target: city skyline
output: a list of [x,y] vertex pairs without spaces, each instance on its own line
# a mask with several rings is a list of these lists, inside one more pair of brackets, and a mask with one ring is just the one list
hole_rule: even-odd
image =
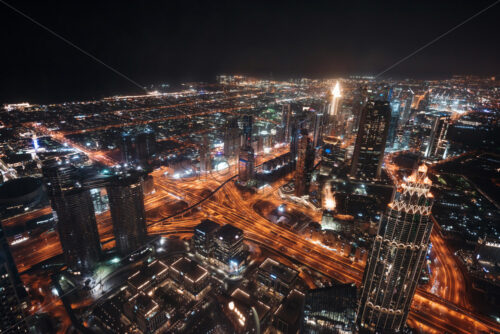
[[1,39],[6,48],[0,95],[0,333],[59,334],[83,333],[180,334],[200,333],[239,334],[376,334],[500,333],[500,94],[498,26],[499,0],[403,3],[397,1],[341,3],[322,1],[231,2],[171,1],[156,3],[14,3],[0,0]]
[[[281,2],[232,3],[170,2],[152,5],[115,3],[76,5],[61,2],[49,7],[35,2],[19,4],[19,10],[146,88],[152,85],[168,84],[174,86],[191,81],[212,81],[219,73],[251,75],[285,80],[291,77],[338,77],[352,75],[376,75],[427,43],[493,3],[489,1],[439,3],[427,1],[414,4],[395,2],[351,4],[335,4],[331,2],[318,2],[312,7],[300,2]],[[70,100],[90,99],[119,94],[137,94],[141,90],[2,4],[1,22],[6,26],[2,44],[10,46],[5,63],[9,65],[1,79],[2,91],[0,98],[1,103],[21,102],[28,98],[37,103],[55,103]],[[498,37],[490,32],[494,31],[498,7],[494,6],[425,50],[384,74],[385,78],[443,79],[453,74],[499,75],[500,69],[495,57],[498,52]],[[376,25],[381,33],[379,39],[366,36]],[[86,18],[91,18],[93,23],[90,27]]]

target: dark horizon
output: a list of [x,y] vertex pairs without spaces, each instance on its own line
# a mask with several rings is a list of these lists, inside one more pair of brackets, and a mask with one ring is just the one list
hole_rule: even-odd
[[[279,1],[271,3],[261,1],[233,3],[229,1],[203,3],[199,1],[158,3],[136,3],[124,5],[120,2],[71,3],[56,1],[49,5],[37,2],[9,3],[143,86],[161,83],[177,84],[188,81],[214,81],[217,74],[238,74],[281,79],[301,77],[322,78],[356,75],[375,75],[436,37],[493,3],[489,1],[464,2],[460,1],[405,3],[389,1],[382,4],[367,2],[346,3],[316,2],[312,4]],[[0,103],[30,102],[35,103],[51,103],[90,99],[119,94],[141,93],[137,87],[0,3],[0,19],[3,25],[1,44],[5,46]],[[500,73],[498,25],[496,21],[500,8],[495,6],[385,74],[383,78],[443,79],[455,74],[493,76]]]

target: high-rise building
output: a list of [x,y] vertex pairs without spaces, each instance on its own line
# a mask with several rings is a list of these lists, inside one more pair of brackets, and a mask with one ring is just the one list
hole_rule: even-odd
[[341,94],[339,82],[337,81],[335,86],[328,92],[327,96],[328,110],[326,123],[325,130],[325,135],[338,135],[339,127],[341,127],[340,120],[340,104]]
[[338,171],[341,167],[345,165],[346,161],[346,149],[343,145],[341,140],[337,137],[328,137],[325,138],[322,150],[321,159],[320,174],[325,176],[330,175],[330,173]]
[[301,134],[298,139],[298,145],[297,160],[295,176],[295,196],[303,196],[308,194],[311,180],[311,175],[314,163],[314,149],[311,142],[306,129],[302,129]]
[[442,116],[440,117],[436,117],[433,123],[425,155],[426,158],[431,158],[442,159],[446,157],[447,147],[448,147],[447,134],[450,122],[450,117],[446,116]]
[[124,163],[131,164],[135,159],[135,139],[131,133],[126,132],[121,135],[118,145],[121,155],[121,162]]
[[220,228],[219,224],[209,219],[203,219],[201,223],[195,226],[193,236],[191,240],[193,247],[197,253],[205,257],[210,256],[213,254],[215,243],[215,232]]
[[368,93],[366,86],[361,86],[356,89],[353,94],[352,108],[353,120],[353,124],[351,128],[352,132],[351,134],[357,132],[359,127],[359,124],[362,112],[367,102]]
[[24,313],[27,307],[27,293],[19,276],[15,262],[10,251],[9,245],[5,237],[1,223],[0,225],[0,333],[28,333],[28,326],[24,319]]
[[238,178],[240,182],[247,182],[251,180],[254,176],[255,164],[254,149],[250,146],[244,146],[240,149],[238,163]]
[[229,159],[237,155],[240,144],[240,130],[238,126],[237,118],[231,118],[227,123],[225,128],[224,137],[224,156]]
[[156,152],[156,138],[155,133],[152,129],[147,129],[139,134],[138,133],[135,139],[135,157],[137,161],[142,164],[147,164],[151,160],[153,156]]
[[210,147],[208,139],[208,135],[204,134],[202,140],[199,151],[200,168],[200,172],[202,173],[206,173],[211,171],[211,156]]
[[89,272],[99,261],[101,249],[100,242],[92,199],[89,190],[81,186],[81,180],[75,167],[68,164],[51,163],[43,167],[43,173],[46,180],[49,195],[53,210],[57,216],[59,237],[67,265],[74,271],[82,272]]
[[215,239],[214,258],[221,262],[223,268],[230,272],[239,271],[245,261],[244,256],[245,247],[243,243],[243,237],[244,235],[242,230],[229,224],[227,224],[219,228],[215,233]]
[[337,333],[348,334],[357,332],[355,324],[357,301],[357,290],[355,284],[339,284],[328,287],[310,290],[306,293],[303,307],[301,327],[300,333],[313,333],[318,334]]
[[408,89],[404,91],[400,100],[402,101],[401,106],[402,111],[401,112],[401,120],[400,124],[405,125],[408,121],[410,117],[411,113],[411,109],[413,102],[415,94],[412,90],[408,88]]
[[142,132],[138,133],[124,132],[121,136],[118,144],[121,154],[121,162],[129,164],[137,163],[140,164],[147,164],[156,152],[156,137],[154,131],[147,129]]
[[427,169],[426,165],[421,165],[406,181],[401,184],[381,221],[364,273],[357,321],[361,328],[371,331],[390,332],[396,332],[402,329],[406,321],[411,303],[416,289],[427,252],[432,225],[430,217],[433,197],[429,191],[432,183],[426,175]]
[[284,104],[282,107],[282,118],[281,125],[283,129],[283,141],[285,142],[289,142],[290,140],[291,132],[290,134],[291,129],[292,113],[291,104]]
[[394,145],[395,139],[400,117],[400,101],[396,99],[394,99],[390,102],[391,112],[391,117],[390,122],[387,139],[386,146],[388,149],[392,149]]
[[243,129],[244,145],[251,146],[252,146],[252,137],[253,121],[253,117],[250,115],[245,115],[243,118]]
[[127,174],[117,176],[112,179],[106,187],[108,195],[110,210],[113,223],[113,229],[115,237],[117,250],[122,255],[127,255],[143,246],[146,240],[147,232],[144,203],[143,184],[143,175],[136,173],[125,173]]
[[312,126],[313,134],[312,143],[313,147],[317,147],[322,144],[323,130],[323,125],[324,117],[323,113],[319,112],[320,111],[313,110],[312,121]]
[[380,178],[386,143],[387,136],[391,117],[391,110],[388,102],[382,101],[376,101],[370,100],[366,105],[362,111],[356,140],[352,160],[350,175],[352,178],[364,180],[371,180]]

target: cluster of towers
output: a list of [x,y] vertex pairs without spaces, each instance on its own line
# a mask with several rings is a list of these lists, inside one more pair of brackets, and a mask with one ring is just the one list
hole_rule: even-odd
[[59,235],[66,263],[70,269],[76,272],[90,272],[100,260],[101,247],[93,203],[89,190],[95,188],[106,188],[108,195],[114,233],[118,252],[122,255],[126,255],[143,245],[146,238],[146,223],[144,205],[143,185],[145,174],[134,171],[129,171],[109,177],[85,178],[79,169],[69,163],[54,162],[44,165],[43,171],[53,211],[57,217]]

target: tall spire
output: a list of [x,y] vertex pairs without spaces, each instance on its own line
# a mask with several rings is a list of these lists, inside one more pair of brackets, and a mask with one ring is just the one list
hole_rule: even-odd
[[331,92],[334,99],[336,98],[340,98],[341,96],[340,86],[338,81],[337,81],[335,86],[334,87]]

